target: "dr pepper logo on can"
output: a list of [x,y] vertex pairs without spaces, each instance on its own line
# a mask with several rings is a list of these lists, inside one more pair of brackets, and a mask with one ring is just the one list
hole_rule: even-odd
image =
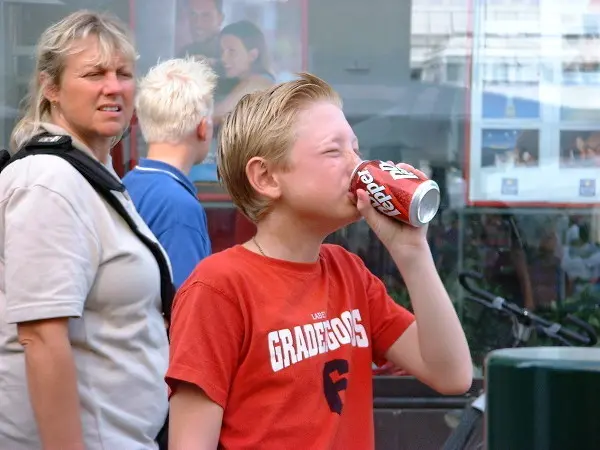
[[440,193],[438,185],[433,181],[419,176],[412,172],[383,161],[373,160],[369,161],[363,161],[355,168],[351,178],[350,191],[354,193],[359,189],[363,189],[368,193],[372,205],[380,213],[416,227],[425,225],[433,219],[439,207],[440,199]]

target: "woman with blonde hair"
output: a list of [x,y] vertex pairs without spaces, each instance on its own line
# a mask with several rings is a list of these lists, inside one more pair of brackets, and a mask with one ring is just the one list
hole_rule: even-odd
[[[0,448],[14,450],[53,449],[155,449],[155,439],[164,423],[168,407],[166,386],[163,379],[168,363],[168,342],[162,315],[159,267],[151,252],[77,170],[60,156],[36,155],[13,161],[0,174],[0,305]],[[48,28],[40,38],[37,50],[37,63],[24,116],[11,135],[11,149],[15,152],[33,141],[50,143],[60,139],[69,143],[71,151],[82,152],[98,161],[119,180],[111,166],[110,151],[130,122],[133,113],[135,48],[128,30],[117,18],[80,10]],[[126,192],[113,192],[146,237],[156,240],[134,209]]]

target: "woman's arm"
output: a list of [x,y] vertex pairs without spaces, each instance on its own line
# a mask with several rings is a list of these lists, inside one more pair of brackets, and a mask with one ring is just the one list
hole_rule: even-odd
[[75,365],[68,336],[68,318],[43,320],[21,323],[17,325],[19,341],[24,346],[28,387],[30,398],[44,450],[84,450]]
[[44,450],[84,448],[75,363],[68,328],[69,318],[83,316],[86,299],[98,271],[101,247],[87,211],[95,205],[86,204],[88,197],[81,192],[92,187],[82,185],[81,176],[69,163],[56,157],[40,155],[14,162],[2,174],[2,192],[11,193],[2,204],[5,274],[6,322],[16,325],[19,341],[23,346],[26,364],[26,382],[40,440]]

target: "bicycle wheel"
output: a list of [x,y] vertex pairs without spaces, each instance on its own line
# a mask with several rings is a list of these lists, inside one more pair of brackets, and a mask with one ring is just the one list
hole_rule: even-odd
[[484,423],[483,419],[484,415],[481,411],[470,406],[463,410],[459,425],[452,431],[441,450],[479,450],[483,448],[483,427]]

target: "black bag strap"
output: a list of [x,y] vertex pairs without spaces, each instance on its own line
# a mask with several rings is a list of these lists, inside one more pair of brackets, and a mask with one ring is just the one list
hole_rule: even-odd
[[159,267],[160,276],[162,311],[166,321],[170,323],[172,305],[175,294],[175,288],[171,279],[168,263],[160,246],[140,231],[137,225],[118,198],[111,191],[125,192],[125,186],[108,171],[100,162],[88,155],[74,148],[71,137],[67,136],[44,133],[35,137],[12,156],[7,150],[0,151],[0,172],[11,163],[25,157],[42,154],[58,156],[70,163],[88,182],[105,201],[122,217],[133,232],[150,251],[156,260]]

